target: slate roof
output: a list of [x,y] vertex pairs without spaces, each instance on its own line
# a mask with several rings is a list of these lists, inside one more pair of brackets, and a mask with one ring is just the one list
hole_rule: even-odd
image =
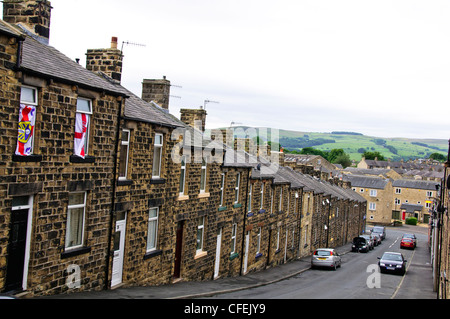
[[409,213],[414,213],[416,211],[421,211],[423,207],[422,205],[408,204],[405,203],[401,205],[400,209],[403,210],[404,210]]
[[351,186],[354,187],[370,188],[375,189],[384,189],[389,182],[389,181],[390,180],[377,177],[371,177],[359,175],[354,175],[348,174],[350,175],[343,175],[343,180],[351,182]]
[[419,180],[401,179],[399,180],[395,180],[392,185],[394,186],[392,187],[407,188],[421,189],[428,190],[436,190],[436,185],[440,184],[437,182]]

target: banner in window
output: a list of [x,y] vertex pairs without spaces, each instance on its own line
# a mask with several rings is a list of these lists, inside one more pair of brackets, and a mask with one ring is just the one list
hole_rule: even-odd
[[84,159],[86,155],[87,132],[88,127],[89,123],[89,115],[82,113],[77,113],[76,116],[75,134],[74,145],[74,154],[83,158]]
[[36,109],[37,107],[23,104],[20,104],[19,120],[18,127],[18,140],[15,155],[26,156],[32,155],[33,143],[33,137],[35,125]]

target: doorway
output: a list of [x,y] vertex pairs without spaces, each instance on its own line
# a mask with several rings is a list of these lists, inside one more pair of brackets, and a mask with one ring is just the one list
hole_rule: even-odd
[[13,198],[13,202],[11,214],[11,224],[8,246],[8,253],[5,288],[5,292],[26,290],[27,286],[28,267],[29,263],[31,230],[32,210],[33,196],[22,196]]
[[175,258],[174,265],[174,273],[173,275],[174,279],[179,279],[181,276],[181,267],[182,253],[183,233],[184,225],[184,221],[181,221],[177,223],[176,240]]
[[116,226],[114,236],[113,259],[112,270],[111,287],[117,286],[122,283],[123,274],[124,254],[125,245],[126,225],[126,212],[118,212],[117,217]]

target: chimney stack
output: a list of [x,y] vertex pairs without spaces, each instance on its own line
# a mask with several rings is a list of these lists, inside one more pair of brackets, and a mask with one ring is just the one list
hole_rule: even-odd
[[164,109],[168,110],[169,108],[170,91],[171,85],[169,79],[168,81],[164,75],[163,79],[157,80],[159,79],[144,79],[142,85],[142,100],[149,102],[153,101]]
[[[205,109],[199,108],[201,109],[180,109],[180,111],[181,115],[180,120],[186,124],[196,128],[204,132],[205,130],[206,117],[207,113]],[[201,125],[201,127],[198,126]]]
[[86,61],[86,69],[87,69],[93,72],[101,72],[105,74],[115,81],[120,84],[121,80],[122,72],[122,64],[123,58],[122,51],[118,49],[118,37],[112,37],[111,42],[111,48],[105,49],[88,49],[86,54],[87,58]]
[[51,9],[52,9],[50,1],[44,0],[3,0],[3,21],[16,25],[20,27],[31,35],[37,36],[36,38],[40,41],[48,45],[49,43],[50,31]]

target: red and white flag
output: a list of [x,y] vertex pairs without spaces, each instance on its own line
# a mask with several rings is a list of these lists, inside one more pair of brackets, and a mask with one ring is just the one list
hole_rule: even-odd
[[86,142],[87,130],[89,123],[89,115],[82,113],[76,113],[75,137],[74,142],[74,154],[83,158],[84,160],[86,153]]
[[32,155],[33,141],[33,137],[35,125],[36,107],[23,104],[20,104],[19,120],[18,129],[18,140],[15,155],[26,156]]

